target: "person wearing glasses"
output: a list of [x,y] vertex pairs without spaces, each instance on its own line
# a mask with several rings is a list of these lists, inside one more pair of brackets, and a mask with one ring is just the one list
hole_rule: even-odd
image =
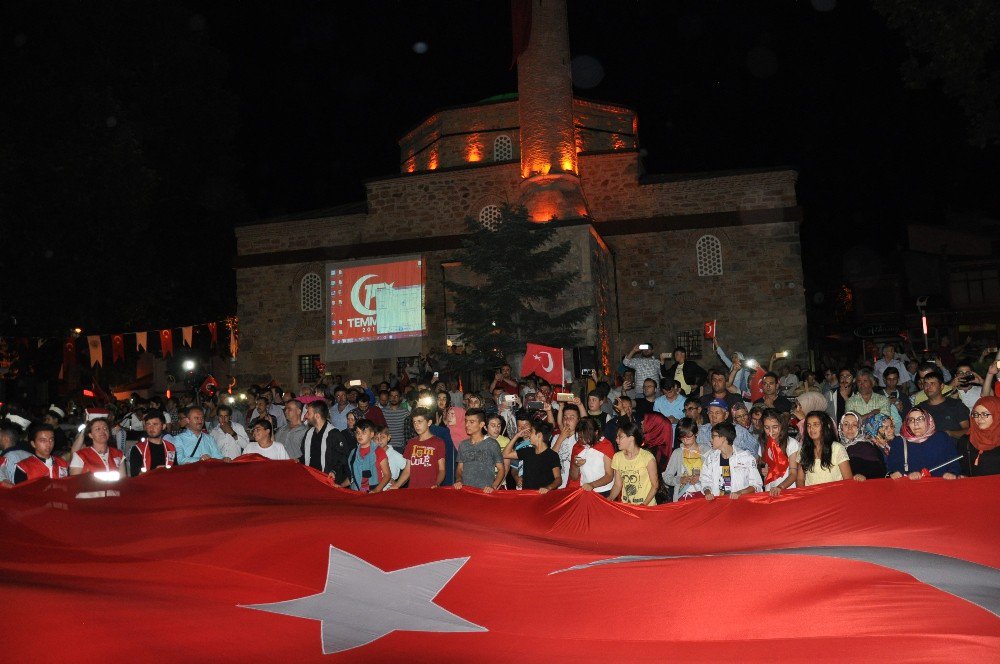
[[692,418],[682,418],[677,424],[675,437],[679,442],[679,449],[670,456],[666,469],[661,476],[665,484],[673,487],[673,502],[698,497],[698,482],[704,458],[712,449],[710,445],[700,445],[697,440],[699,425]]
[[1000,398],[993,396],[986,396],[977,400],[972,409],[971,416],[973,423],[970,433],[971,452],[969,465],[973,476],[992,475],[1000,474]]
[[887,462],[887,469],[891,478],[896,479],[907,477],[913,480],[922,479],[925,469],[930,476],[956,480],[960,473],[957,449],[954,443],[947,433],[936,430],[934,419],[925,408],[917,406],[907,412],[899,435],[891,442]]
[[251,423],[251,433],[254,441],[247,444],[243,451],[243,455],[258,454],[272,460],[289,460],[290,458],[284,445],[276,444],[273,438],[273,425],[269,417],[261,417]]

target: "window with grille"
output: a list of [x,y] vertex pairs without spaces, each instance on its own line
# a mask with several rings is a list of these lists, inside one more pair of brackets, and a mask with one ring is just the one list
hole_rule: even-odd
[[323,306],[322,279],[317,273],[309,273],[302,278],[301,285],[301,311],[315,311],[322,310]]
[[319,367],[317,366],[320,361],[320,357],[317,353],[313,355],[300,355],[298,358],[299,383],[315,383],[319,381],[320,377]]
[[682,330],[675,333],[675,347],[682,347],[686,349],[686,359],[696,359],[701,357],[702,353],[703,330]]
[[494,144],[494,161],[507,161],[513,159],[513,147],[511,138],[506,135],[501,135],[496,137]]
[[495,205],[488,205],[483,207],[479,214],[479,222],[485,227],[491,230],[496,230],[501,220],[501,211],[499,206]]
[[718,238],[712,235],[705,235],[698,240],[696,246],[696,252],[698,276],[714,276],[723,274],[721,243]]

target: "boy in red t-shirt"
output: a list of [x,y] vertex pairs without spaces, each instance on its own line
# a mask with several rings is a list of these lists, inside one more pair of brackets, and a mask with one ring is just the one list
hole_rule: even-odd
[[437,488],[445,479],[445,442],[430,433],[431,415],[427,408],[415,408],[412,413],[411,418],[416,437],[407,442],[404,452],[406,463],[397,480],[390,484],[389,488],[398,489],[409,481],[408,488]]

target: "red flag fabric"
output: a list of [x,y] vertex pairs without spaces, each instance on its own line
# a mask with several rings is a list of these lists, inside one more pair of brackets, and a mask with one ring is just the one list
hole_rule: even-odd
[[199,388],[199,392],[206,394],[211,394],[210,387],[214,387],[216,392],[218,391],[219,385],[218,381],[210,374],[203,382]]
[[749,381],[750,401],[754,402],[764,397],[762,386],[762,381],[766,371],[759,366],[751,377]]
[[121,334],[115,334],[111,336],[112,342],[112,348],[113,362],[117,362],[120,360],[124,360],[124,336]]
[[521,377],[534,374],[555,385],[563,383],[563,370],[564,364],[563,349],[528,343],[521,367]]
[[716,335],[716,320],[704,322],[704,339],[715,339]]
[[213,348],[217,346],[218,340],[218,324],[215,322],[210,322],[207,324],[210,334],[210,347]]
[[160,331],[161,355],[165,358],[173,355],[173,344],[172,329],[164,329]]
[[[1000,548],[996,547],[996,521],[986,509],[1000,492],[1000,476],[948,480],[842,482],[732,500],[694,501],[648,508],[620,505],[580,490],[482,492],[470,489],[401,490],[365,495],[336,489],[316,472],[292,461],[239,463],[201,462],[107,484],[88,474],[57,480],[40,479],[0,493],[4,554],[0,559],[0,595],[21,614],[66,616],[55,639],[47,621],[27,621],[4,634],[4,654],[12,661],[106,662],[113,641],[116,661],[383,661],[405,655],[415,661],[799,661],[803,659],[885,661],[993,661],[999,646]],[[530,616],[572,615],[572,620],[532,620]]]
[[76,351],[76,342],[74,338],[70,337],[64,340],[63,347],[63,366],[66,371],[77,364]]

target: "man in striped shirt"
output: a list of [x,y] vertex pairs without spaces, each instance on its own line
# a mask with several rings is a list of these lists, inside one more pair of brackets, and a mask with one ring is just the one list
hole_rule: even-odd
[[396,450],[401,452],[405,444],[406,439],[404,430],[406,420],[409,416],[409,412],[402,403],[401,394],[399,388],[394,388],[389,391],[389,402],[382,412],[391,436],[390,443]]

